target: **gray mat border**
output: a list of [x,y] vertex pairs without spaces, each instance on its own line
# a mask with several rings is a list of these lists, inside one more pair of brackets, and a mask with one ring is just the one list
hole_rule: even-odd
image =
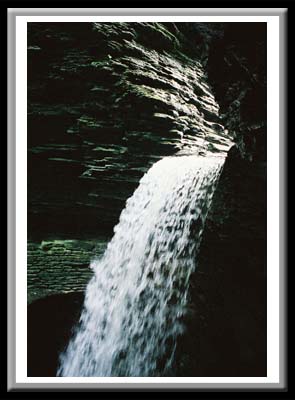
[[[7,236],[8,240],[7,291],[7,391],[109,391],[157,391],[162,390],[185,391],[265,391],[287,391],[286,366],[286,348],[287,344],[286,319],[287,304],[286,299],[286,200],[286,178],[287,174],[286,157],[287,127],[286,122],[287,62],[287,8],[281,8],[137,8],[21,8],[7,8],[8,34],[8,92],[7,96],[8,112],[8,138],[7,142],[8,162],[7,189],[8,219]],[[15,382],[15,346],[16,342],[15,331],[15,237],[15,197],[15,123],[16,119],[15,110],[15,24],[16,16],[31,16],[29,15],[62,16],[70,15],[93,16],[97,15],[116,16],[132,15],[159,16],[216,15],[221,16],[280,16],[280,22],[280,380],[280,384],[264,383],[249,384],[243,383],[122,383],[28,383],[20,384]]]

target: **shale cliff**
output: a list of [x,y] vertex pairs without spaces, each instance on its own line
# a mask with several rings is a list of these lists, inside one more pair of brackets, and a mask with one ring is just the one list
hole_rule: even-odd
[[[128,197],[132,194],[142,176],[152,164],[164,156],[177,153],[224,154],[232,144],[229,134],[220,123],[219,110],[208,81],[206,71],[201,62],[204,50],[196,32],[191,43],[190,24],[126,23],[29,23],[28,28],[28,225],[29,301],[48,293],[76,290],[86,283],[90,273],[88,266],[91,256],[99,254],[104,242],[109,238]],[[201,25],[201,32],[216,37],[215,26],[209,29]],[[78,275],[64,278],[65,271],[72,271],[73,267]]]
[[28,131],[29,215],[30,233],[44,230],[46,234],[61,231],[75,233],[95,231],[104,225],[111,230],[126,200],[132,193],[140,178],[153,162],[166,155],[173,154],[180,150],[189,151],[195,144],[199,153],[227,151],[229,144],[228,135],[220,124],[217,105],[215,101],[204,69],[196,56],[196,51],[187,51],[188,41],[175,24],[139,23],[73,24],[69,23],[43,24],[29,24],[28,71]]
[[[128,197],[132,194],[142,176],[153,163],[166,155],[194,153],[217,156],[229,152],[205,228],[196,272],[191,284],[191,312],[187,318],[188,331],[180,340],[176,361],[179,375],[220,376],[266,375],[266,53],[266,24],[154,23],[29,23],[28,31],[28,301],[43,298],[31,304],[28,311],[29,376],[55,375],[57,352],[64,346],[83,300],[83,291],[90,276],[89,261],[102,253]],[[46,341],[48,350],[36,351],[41,338]],[[36,320],[43,321],[36,328]]]

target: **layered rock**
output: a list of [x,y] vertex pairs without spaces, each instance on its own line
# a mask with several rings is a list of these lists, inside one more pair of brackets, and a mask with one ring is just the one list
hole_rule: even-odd
[[83,292],[93,273],[89,263],[102,255],[106,247],[106,236],[99,240],[99,236],[94,239],[74,240],[48,240],[40,242],[28,242],[27,261],[28,304],[39,298],[60,293],[79,292]]
[[[28,28],[28,233],[30,241],[28,249],[28,273],[29,301],[56,291],[82,290],[91,272],[88,267],[83,269],[85,249],[81,249],[81,269],[86,272],[81,275],[77,265],[76,285],[63,281],[59,275],[60,271],[73,275],[74,271],[65,268],[71,261],[69,250],[60,254],[61,259],[59,263],[47,253],[42,250],[42,241],[49,239],[78,239],[78,243],[100,235],[110,236],[127,199],[132,194],[140,179],[153,163],[164,156],[177,153],[224,154],[231,144],[228,134],[220,123],[219,108],[215,101],[203,67],[199,60],[200,48],[192,49],[188,39],[190,33],[186,24],[132,23],[29,23]],[[90,252],[86,257],[88,261],[92,258]]]
[[180,151],[193,151],[201,154],[226,152],[230,144],[229,137],[220,123],[217,106],[203,68],[195,55],[186,53],[187,39],[174,24],[142,23],[59,23],[41,24],[33,23],[29,25],[28,70],[28,192],[29,234],[65,231],[79,235],[81,231],[96,231],[100,228],[112,229],[127,198],[132,194],[140,178],[153,163],[165,155],[170,155]]

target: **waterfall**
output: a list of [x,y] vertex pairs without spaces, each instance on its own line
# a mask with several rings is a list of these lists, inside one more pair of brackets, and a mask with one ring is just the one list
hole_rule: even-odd
[[185,327],[183,322],[187,306],[190,276],[196,265],[196,257],[206,217],[224,160],[219,157],[175,156],[165,158],[155,163],[143,177],[133,195],[127,200],[126,205],[114,230],[114,235],[101,259],[93,261],[91,265],[95,272],[87,287],[84,305],[78,326],[65,351],[60,356],[58,376],[168,376],[172,374],[174,356],[177,344],[177,339],[184,331]]

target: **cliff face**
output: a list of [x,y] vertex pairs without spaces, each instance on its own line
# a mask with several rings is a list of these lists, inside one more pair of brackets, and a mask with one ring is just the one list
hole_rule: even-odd
[[187,52],[188,40],[175,24],[139,23],[73,24],[69,23],[43,24],[31,23],[29,27],[28,68],[28,118],[29,234],[33,235],[39,231],[43,234],[62,232],[79,235],[83,232],[96,232],[101,228],[110,230],[115,224],[127,198],[132,194],[140,178],[153,163],[163,156],[173,154],[181,150],[189,152],[194,145],[193,151],[203,154],[224,152],[228,149],[230,142],[220,123],[218,108],[207,80],[205,71],[194,52]]
[[[28,261],[29,302],[52,293],[81,291],[92,273],[87,266],[92,256],[101,254],[127,198],[132,194],[142,176],[153,163],[164,156],[177,153],[224,154],[235,143],[229,152],[207,221],[198,259],[198,268],[191,283],[190,313],[187,318],[188,331],[180,341],[176,357],[181,375],[219,376],[261,376],[266,374],[266,57],[266,24],[190,24],[186,23],[152,24],[72,24],[68,23],[42,24],[33,23],[28,26],[28,227],[29,242]],[[58,296],[37,301],[29,307],[30,344],[29,371],[34,375],[55,374],[56,355],[66,342],[69,329],[84,298],[74,298],[76,306]],[[60,309],[62,304],[68,322],[54,333],[58,324],[47,312],[42,329],[37,331],[33,321],[40,319],[44,309]],[[49,353],[43,354],[50,362],[41,370],[34,344],[38,342],[38,337],[47,338]]]
[[[81,23],[30,23],[28,27],[28,264],[29,302],[48,293],[74,291],[84,287],[92,271],[85,266],[96,253],[95,246],[89,251],[88,240],[97,241],[102,249],[109,238],[127,199],[131,196],[140,179],[152,164],[164,156],[180,152],[218,155],[225,153],[231,144],[228,134],[220,123],[219,108],[214,98],[204,69],[200,61],[203,48],[198,32],[190,32],[190,25],[146,23],[105,23],[101,24]],[[214,29],[205,29],[205,24],[201,29],[206,35],[214,33]],[[73,275],[71,279],[63,279],[66,270]],[[195,46],[191,46],[189,38],[194,33]]]

